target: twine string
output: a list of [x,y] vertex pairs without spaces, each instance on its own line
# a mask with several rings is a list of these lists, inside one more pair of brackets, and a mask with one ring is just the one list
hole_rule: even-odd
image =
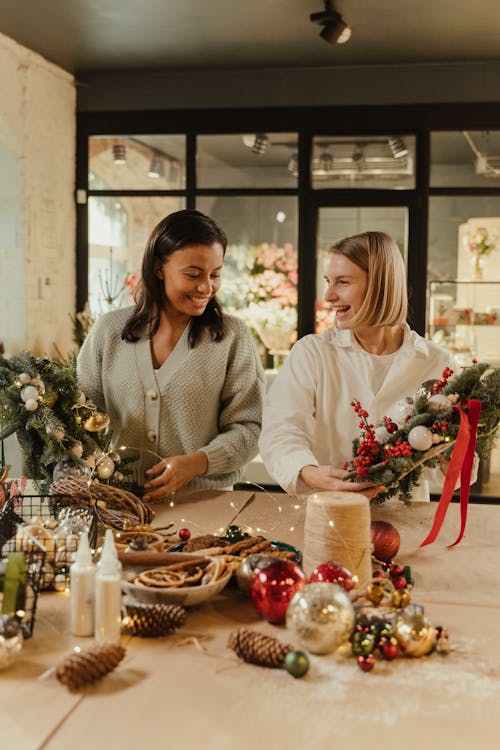
[[307,500],[305,530],[304,557],[304,569],[309,573],[318,565],[331,560],[348,568],[362,586],[372,578],[371,561],[370,515],[369,500],[363,495],[351,492],[319,492],[308,496]]

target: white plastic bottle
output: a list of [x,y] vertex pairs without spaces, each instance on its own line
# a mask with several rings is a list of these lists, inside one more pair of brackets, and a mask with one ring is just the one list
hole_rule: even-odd
[[95,577],[96,573],[96,567],[93,562],[88,539],[88,532],[84,531],[81,535],[75,561],[70,568],[70,628],[73,635],[80,636],[92,636],[94,632]]
[[107,528],[100,560],[98,564],[95,582],[95,637],[98,642],[118,643],[120,639],[121,627],[121,603],[122,599],[121,586],[121,564],[118,559],[117,553],[111,529]]

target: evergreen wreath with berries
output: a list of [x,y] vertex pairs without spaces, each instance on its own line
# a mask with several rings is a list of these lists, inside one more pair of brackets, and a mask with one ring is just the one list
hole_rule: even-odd
[[438,456],[442,454],[447,460],[451,457],[460,427],[461,413],[468,413],[470,400],[480,402],[480,416],[477,432],[476,450],[480,458],[488,456],[494,442],[500,419],[500,369],[485,363],[475,363],[456,375],[448,367],[443,371],[441,380],[426,380],[418,389],[415,395],[407,398],[409,412],[400,425],[387,416],[378,427],[369,423],[369,414],[356,399],[351,404],[360,420],[361,435],[353,440],[353,458],[344,464],[344,469],[347,473],[344,478],[359,482],[370,482],[387,488],[371,501],[378,505],[396,494],[406,504],[410,504],[412,490],[419,480],[424,467],[436,467],[439,462]]
[[85,398],[85,394],[78,388],[75,359],[68,366],[58,361],[37,357],[28,352],[24,352],[19,355],[10,357],[0,356],[0,442],[15,433],[23,452],[26,474],[35,480],[42,493],[48,492],[53,476],[54,467],[60,462],[68,462],[75,467],[81,466],[90,470],[89,465],[109,447],[109,437],[104,430],[110,419],[98,411],[96,406]]

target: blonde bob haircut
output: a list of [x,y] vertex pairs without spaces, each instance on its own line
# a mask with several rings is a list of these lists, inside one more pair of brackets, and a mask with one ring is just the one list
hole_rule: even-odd
[[350,327],[367,326],[394,326],[406,322],[408,308],[406,276],[403,258],[396,242],[392,237],[382,232],[371,231],[345,238],[331,246],[329,252],[344,256],[367,273],[368,281],[366,296],[360,308],[352,319]]

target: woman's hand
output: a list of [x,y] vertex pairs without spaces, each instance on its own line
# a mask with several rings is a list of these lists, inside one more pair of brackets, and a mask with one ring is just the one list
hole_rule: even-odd
[[202,450],[195,453],[165,458],[146,471],[148,479],[144,486],[147,491],[143,498],[147,502],[156,502],[168,499],[195,477],[204,474],[208,469],[208,457]]
[[342,479],[346,473],[344,470],[336,468],[332,466],[315,466],[311,465],[305,467],[301,470],[300,475],[304,482],[313,489],[322,490],[329,490],[359,492],[364,494],[369,500],[387,488],[369,482],[365,483],[360,483]]

